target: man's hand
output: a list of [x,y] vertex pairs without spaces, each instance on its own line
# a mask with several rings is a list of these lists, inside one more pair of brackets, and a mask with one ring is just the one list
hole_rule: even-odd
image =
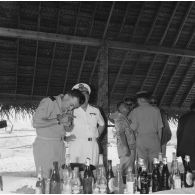
[[73,133],[72,135],[68,136],[65,137],[65,141],[68,142],[73,141],[77,138],[76,137]]
[[63,126],[68,126],[72,125],[73,119],[74,117],[70,114],[64,114],[60,115],[61,114],[57,115],[57,120],[60,122],[58,123],[65,125]]

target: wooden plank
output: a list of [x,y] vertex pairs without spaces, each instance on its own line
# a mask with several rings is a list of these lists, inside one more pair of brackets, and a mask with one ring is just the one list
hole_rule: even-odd
[[[64,82],[63,93],[64,94],[66,89],[68,78],[70,66],[72,56],[73,48],[73,43],[70,47],[70,51],[68,61],[67,69],[66,70],[66,74]],[[80,2],[77,13],[76,19],[75,26],[73,34],[75,35],[77,31],[79,17],[81,6],[81,2]]]
[[[53,68],[54,61],[55,59],[56,45],[57,44],[55,41],[52,52],[52,57],[50,67],[48,81],[47,83],[46,96],[48,96],[49,90],[51,79],[52,72]],[[58,33],[60,22],[60,15],[61,13],[60,6],[58,3],[59,9],[58,7],[57,22],[56,29],[56,33]]]
[[[81,82],[80,81],[80,79],[82,72],[85,60],[86,54],[87,54],[88,46],[85,46],[84,52],[81,64],[79,71],[78,78],[77,79],[77,83]],[[89,35],[87,36],[91,36],[92,31],[94,24],[95,16],[97,9],[97,3],[96,1],[95,8],[92,15],[91,24],[89,32]]]
[[[37,64],[38,54],[39,41],[37,39],[36,44],[35,58],[34,67],[33,74],[33,78],[31,90],[31,95],[33,95],[35,81],[36,71]],[[40,30],[41,13],[41,2],[39,4],[38,13],[37,28],[38,33]]]

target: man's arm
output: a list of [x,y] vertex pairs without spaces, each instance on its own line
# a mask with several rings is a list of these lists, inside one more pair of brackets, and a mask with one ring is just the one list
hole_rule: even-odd
[[98,110],[98,126],[99,124],[98,128],[99,136],[102,134],[105,128],[105,122],[101,114],[99,108]]
[[48,98],[46,98],[42,100],[39,105],[33,117],[33,127],[36,128],[41,128],[53,126],[58,124],[58,120],[56,119],[49,119],[51,113],[53,109],[53,102]]

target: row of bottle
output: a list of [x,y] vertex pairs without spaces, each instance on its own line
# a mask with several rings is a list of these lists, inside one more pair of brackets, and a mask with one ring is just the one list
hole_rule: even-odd
[[190,157],[186,155],[185,157],[184,170],[183,179],[178,166],[178,161],[176,157],[175,153],[173,153],[173,159],[171,165],[170,172],[167,165],[167,159],[162,157],[161,153],[158,158],[160,159],[154,158],[153,163],[153,169],[152,174],[148,173],[143,159],[139,159],[138,161],[137,172],[137,191],[138,191],[142,194],[148,193],[151,192],[155,192],[164,190],[175,189],[179,189],[183,187],[183,186],[187,188],[192,187],[194,186],[192,174],[192,170],[190,166]]

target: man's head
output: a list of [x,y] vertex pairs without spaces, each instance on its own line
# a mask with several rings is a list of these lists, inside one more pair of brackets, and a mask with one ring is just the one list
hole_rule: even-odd
[[127,116],[129,114],[130,110],[129,106],[125,103],[123,102],[119,102],[117,105],[117,109],[119,113],[124,114],[122,115]]
[[158,106],[158,103],[156,98],[155,97],[151,97],[150,100],[150,104],[153,106]]
[[62,109],[63,111],[67,110],[71,110],[70,111],[76,108],[77,108],[82,105],[85,101],[85,97],[78,89],[74,89],[69,91],[64,95],[64,97],[62,99]]
[[85,97],[85,104],[88,104],[89,99],[91,91],[91,88],[89,87],[90,86],[85,83],[79,83],[75,85],[74,85],[72,89],[77,89],[82,92],[82,93]]
[[141,91],[136,93],[137,99],[137,103],[140,105],[144,103],[149,103],[150,96],[148,92],[146,91]]
[[125,103],[129,106],[130,110],[130,111],[134,109],[135,105],[135,100],[134,99],[129,97],[130,98],[126,98],[124,99],[124,103]]

